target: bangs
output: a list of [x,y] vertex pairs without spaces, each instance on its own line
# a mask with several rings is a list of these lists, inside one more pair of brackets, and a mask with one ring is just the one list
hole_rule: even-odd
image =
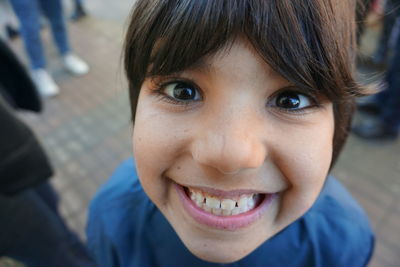
[[139,88],[146,77],[171,74],[182,71],[192,66],[205,57],[211,55],[234,41],[240,36],[248,39],[260,56],[273,69],[297,87],[324,95],[334,102],[349,96],[357,95],[357,85],[353,79],[354,39],[352,28],[354,26],[349,18],[351,12],[340,10],[346,8],[351,10],[351,1],[335,0],[328,4],[323,1],[285,0],[217,0],[194,0],[156,1],[139,1],[131,16],[131,20],[125,45],[125,63],[128,79]]

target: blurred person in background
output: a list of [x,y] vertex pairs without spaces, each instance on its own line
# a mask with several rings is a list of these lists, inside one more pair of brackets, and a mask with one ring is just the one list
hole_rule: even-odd
[[386,0],[385,3],[383,22],[383,26],[376,51],[372,59],[375,64],[381,64],[385,63],[388,55],[391,49],[390,45],[390,41],[392,36],[398,34],[394,28],[397,20],[400,16],[399,7],[400,9],[400,0]]
[[381,1],[379,0],[357,0],[356,17],[357,28],[356,35],[357,39],[357,43],[360,44],[361,38],[364,32],[365,27],[366,19],[371,9],[371,7],[374,3],[376,1]]
[[17,28],[15,27],[11,23],[7,23],[4,27],[5,27],[5,31],[7,35],[7,37],[11,40],[17,38],[19,36],[19,32]]
[[83,0],[74,0],[74,9],[73,13],[70,20],[77,21],[81,19],[87,15],[86,9],[85,9],[83,4]]
[[[365,119],[353,127],[353,133],[360,137],[365,139],[382,140],[393,140],[397,138],[399,133],[400,119],[400,35],[397,35],[396,44],[394,48],[394,54],[392,58],[387,72],[384,79],[383,85],[385,89],[374,96],[367,101],[358,105],[358,109],[362,112],[368,113],[370,115],[370,119]],[[396,12],[400,12],[398,8]]]
[[75,75],[81,75],[86,74],[89,70],[88,65],[81,59],[72,52],[69,44],[66,26],[63,15],[61,0],[9,0],[20,22],[20,28],[26,50],[31,64],[32,72],[32,77],[40,93],[46,97],[57,95],[59,93],[59,89],[53,79],[46,70],[46,61],[40,37],[40,24],[39,19],[42,10],[46,16],[50,23],[53,36],[59,52],[62,58],[63,64],[66,70]]
[[0,26],[1,26],[3,30],[0,35],[4,38],[11,40],[19,36],[19,31],[13,19],[12,10],[10,6],[9,5],[8,0],[0,0]]
[[0,220],[0,257],[5,256],[15,259],[29,266],[51,267],[56,266],[77,267],[95,266],[85,247],[75,234],[70,231],[59,214],[57,206],[58,202],[58,196],[48,181],[53,173],[49,160],[34,134],[15,114],[15,109],[22,109],[37,112],[41,112],[41,103],[35,87],[26,72],[8,47],[0,39],[0,122],[1,126],[0,137]]

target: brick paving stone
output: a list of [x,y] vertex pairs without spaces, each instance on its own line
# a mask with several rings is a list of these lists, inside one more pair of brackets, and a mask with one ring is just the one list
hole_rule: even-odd
[[388,209],[387,209],[385,218],[377,232],[378,237],[383,240],[395,251],[400,254],[400,236],[399,232],[400,214],[400,209],[398,204],[400,199],[400,195],[397,199],[394,199],[392,203]]
[[86,212],[80,212],[75,215],[71,217],[71,221],[73,221],[73,224],[76,225],[77,230],[76,230],[78,235],[79,235],[82,237],[83,241],[86,241],[85,228],[86,228],[87,214]]
[[392,247],[384,242],[377,242],[376,246],[375,251],[374,257],[370,265],[370,267],[379,267],[377,266],[386,267],[398,267],[399,265],[399,257],[398,252],[392,249]]
[[70,187],[68,190],[64,190],[61,195],[62,197],[62,201],[66,208],[67,212],[67,216],[68,216],[75,213],[84,211],[86,202],[82,200],[84,200],[82,195],[77,188],[81,185],[77,183],[75,188]]
[[66,170],[62,169],[63,168],[54,167],[55,171],[55,175],[52,177],[51,181],[57,190],[62,191],[67,190],[68,187],[72,186],[72,184],[73,180],[69,179],[69,176],[66,174]]

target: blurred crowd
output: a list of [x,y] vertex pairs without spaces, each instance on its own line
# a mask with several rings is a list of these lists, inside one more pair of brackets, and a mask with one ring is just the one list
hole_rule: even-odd
[[[19,28],[14,27],[9,21],[4,26],[9,38],[13,38],[20,34],[23,40],[30,64],[32,78],[41,95],[47,97],[56,96],[59,92],[59,88],[47,70],[47,64],[45,54],[40,35],[40,31],[42,26],[41,19],[45,17],[47,20],[51,29],[52,35],[66,71],[78,76],[85,74],[89,71],[89,66],[79,57],[73,53],[69,40],[66,23],[64,19],[63,8],[61,1],[45,0],[36,0],[32,1],[20,0],[8,0],[11,8],[19,22]],[[75,10],[71,17],[75,20],[79,19],[85,15],[82,0],[75,0]],[[7,7],[7,2],[2,4]]]
[[[65,70],[74,75],[80,76],[85,74],[89,71],[89,67],[85,61],[73,53],[71,48],[61,0],[11,0],[7,2],[2,0],[1,7],[6,19],[3,26],[7,38],[11,40],[19,36],[23,40],[29,63],[28,69],[22,65],[5,40],[0,39],[0,122],[2,126],[0,142],[0,226],[1,230],[0,239],[0,256],[8,256],[30,266],[95,266],[85,246],[78,236],[68,228],[58,209],[59,197],[49,182],[54,172],[49,160],[33,131],[15,114],[19,109],[39,113],[42,109],[42,98],[51,97],[59,94],[60,90],[47,69],[45,54],[41,39],[41,28],[46,27],[42,19],[46,18]],[[78,20],[86,15],[82,0],[76,0],[74,12],[71,16],[71,20]],[[19,23],[14,25],[12,11]]]
[[[366,10],[373,12],[378,13],[382,21],[382,26],[379,39],[378,39],[375,51],[370,57],[365,60],[372,64],[368,65],[375,71],[383,71],[382,77],[378,83],[374,84],[376,94],[362,99],[358,105],[358,110],[365,115],[362,120],[353,126],[352,130],[355,135],[361,138],[369,140],[394,140],[398,137],[400,122],[400,36],[399,32],[400,26],[400,0],[376,0],[374,1],[364,1]],[[365,24],[365,18],[359,22]],[[361,30],[365,25],[360,25]]]

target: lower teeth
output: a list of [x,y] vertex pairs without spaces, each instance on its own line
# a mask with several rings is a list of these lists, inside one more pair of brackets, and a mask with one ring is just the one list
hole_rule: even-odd
[[254,208],[255,207],[249,208],[250,207],[244,208],[242,208],[236,207],[231,210],[227,210],[219,208],[211,208],[204,203],[200,203],[200,204],[195,202],[196,205],[203,210],[207,212],[211,213],[215,215],[222,216],[229,216],[236,215],[247,212],[248,211]]

